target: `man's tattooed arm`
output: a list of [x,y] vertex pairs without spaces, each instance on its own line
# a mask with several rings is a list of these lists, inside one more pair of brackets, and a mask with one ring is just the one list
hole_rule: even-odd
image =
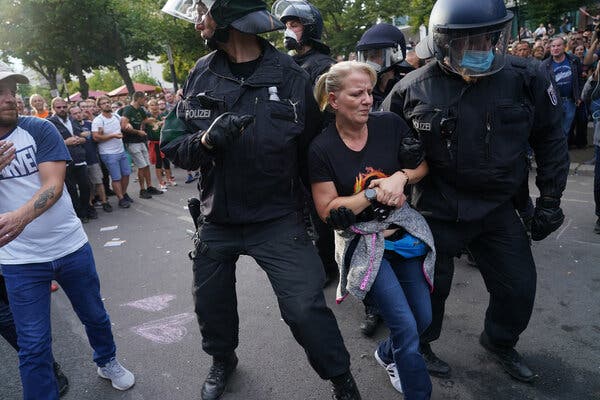
[[48,204],[48,201],[54,198],[56,190],[55,186],[52,186],[40,194],[34,203],[34,208],[37,210],[41,210],[45,209]]
[[40,180],[42,184],[38,191],[31,197],[27,203],[15,211],[18,215],[18,219],[23,222],[23,227],[45,212],[55,204],[61,196],[63,191],[66,166],[66,162],[62,161],[58,162],[45,162],[38,165],[40,173]]
[[41,186],[38,190],[27,202],[17,209],[0,215],[0,246],[4,246],[18,236],[29,223],[52,207],[58,200],[61,196],[63,191],[66,166],[66,162],[62,161],[57,161],[53,162],[46,162],[38,164]]

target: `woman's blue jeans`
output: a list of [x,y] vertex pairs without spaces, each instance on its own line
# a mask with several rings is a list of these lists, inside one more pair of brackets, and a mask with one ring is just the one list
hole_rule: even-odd
[[9,301],[17,331],[20,362],[19,366],[23,388],[23,396],[25,400],[58,400],[58,389],[53,370],[54,360],[51,347],[50,290],[51,281],[55,280],[59,283],[72,304],[74,310],[85,327],[89,342],[94,350],[94,360],[98,366],[102,366],[115,356],[116,350],[111,329],[111,323],[100,296],[100,286],[91,247],[87,244],[70,254],[52,262],[12,265],[2,265]]
[[432,386],[428,372],[423,358],[419,351],[419,336],[430,324],[432,316],[428,282],[427,284],[423,270],[423,258],[405,259],[386,250],[378,273],[368,295],[376,302],[383,318],[390,331],[390,337],[379,344],[378,353],[383,362],[387,364],[395,362],[398,370],[406,400],[429,399],[431,395]]

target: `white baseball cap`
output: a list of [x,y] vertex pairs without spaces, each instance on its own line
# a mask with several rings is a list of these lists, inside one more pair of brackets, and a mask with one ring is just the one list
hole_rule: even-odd
[[0,62],[0,81],[4,80],[8,78],[14,78],[16,82],[21,84],[25,84],[29,83],[29,79],[24,75],[17,73],[14,72],[8,65],[1,61]]

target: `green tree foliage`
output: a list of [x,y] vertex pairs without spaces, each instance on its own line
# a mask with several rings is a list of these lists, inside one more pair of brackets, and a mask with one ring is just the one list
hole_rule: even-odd
[[161,0],[137,0],[133,2],[125,2],[118,0],[2,0],[0,4],[0,20],[4,22],[0,27],[0,49],[7,56],[11,55],[21,59],[23,63],[40,73],[50,84],[51,88],[56,88],[56,74],[60,72],[64,75],[74,74],[78,77],[80,91],[86,96],[88,87],[84,72],[101,66],[113,67],[118,71],[129,90],[133,92],[133,84],[127,68],[127,58],[146,59],[151,54],[159,54],[162,46],[160,34],[162,19],[160,11]]
[[421,24],[428,26],[429,20],[429,16],[433,7],[435,0],[410,0],[408,8],[411,26],[416,30],[418,29]]
[[181,85],[186,78],[198,59],[210,51],[205,45],[204,41],[194,29],[194,25],[166,14],[162,14],[162,25],[161,42],[165,45],[158,54],[160,54],[160,61],[163,66],[163,81],[172,82],[166,51],[166,44],[171,46],[178,83]]
[[118,72],[114,69],[104,69],[100,70],[94,70],[92,75],[88,78],[88,82],[91,90],[104,91],[108,92],[123,85],[123,80]]
[[160,86],[156,79],[151,76],[148,72],[144,71],[139,71],[141,72],[134,73],[132,76],[133,81],[137,83],[141,83],[150,85],[159,86]]
[[567,12],[576,10],[580,7],[593,2],[578,0],[518,0],[519,8],[519,13],[522,20],[527,20],[534,24],[532,28],[536,28],[536,24],[542,23],[546,24],[549,22],[553,23],[557,29],[560,25],[560,17]]

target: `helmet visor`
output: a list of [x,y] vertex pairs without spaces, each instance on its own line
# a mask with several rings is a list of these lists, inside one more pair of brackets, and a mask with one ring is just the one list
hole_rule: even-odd
[[288,19],[297,18],[303,20],[303,23],[310,24],[316,22],[310,5],[305,0],[277,0],[272,7],[272,12],[278,20],[282,21]]
[[163,6],[162,11],[177,18],[179,18],[194,24],[205,14],[209,13],[212,6],[215,4],[216,0],[168,0],[164,7]]
[[511,25],[508,23],[499,27],[497,26],[485,31],[477,31],[457,30],[442,34],[438,33],[434,33],[434,40],[443,52],[443,60],[444,64],[459,75],[474,77],[491,75],[502,69],[504,65],[504,59],[503,55],[506,54],[510,32]]
[[383,72],[404,59],[401,47],[399,45],[395,47],[378,48],[374,49],[359,50],[357,53],[357,60],[360,62],[367,63],[377,71],[375,72]]

